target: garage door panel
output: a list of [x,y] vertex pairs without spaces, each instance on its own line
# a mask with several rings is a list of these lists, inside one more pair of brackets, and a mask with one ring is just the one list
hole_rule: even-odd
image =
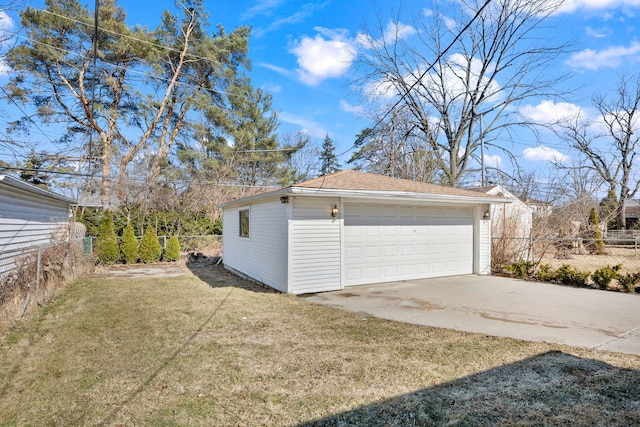
[[351,285],[428,277],[467,274],[472,273],[473,245],[473,217],[471,208],[414,207],[408,206],[401,207],[359,204],[345,204],[344,210],[345,262],[345,285]]

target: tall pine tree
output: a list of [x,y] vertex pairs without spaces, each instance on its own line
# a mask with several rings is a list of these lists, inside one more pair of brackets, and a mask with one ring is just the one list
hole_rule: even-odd
[[336,172],[340,170],[340,165],[337,157],[335,153],[335,147],[331,139],[327,133],[322,146],[322,151],[320,155],[321,165],[321,175],[325,175],[330,174]]

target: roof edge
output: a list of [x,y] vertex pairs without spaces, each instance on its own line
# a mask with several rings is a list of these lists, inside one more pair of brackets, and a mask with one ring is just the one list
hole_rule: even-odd
[[43,196],[52,199],[66,203],[70,205],[74,205],[77,204],[77,200],[72,199],[53,192],[36,186],[20,179],[13,177],[9,175],[0,175],[0,182],[3,182],[12,187],[16,188]]
[[499,204],[514,203],[511,199],[499,196],[492,196],[481,193],[477,196],[423,193],[394,191],[368,190],[352,190],[320,188],[300,187],[292,186],[269,192],[230,201],[218,205],[219,208],[224,208],[235,205],[240,205],[262,200],[290,195],[303,196],[334,197],[366,198],[373,199],[408,200],[443,203],[466,204],[470,203],[477,204]]

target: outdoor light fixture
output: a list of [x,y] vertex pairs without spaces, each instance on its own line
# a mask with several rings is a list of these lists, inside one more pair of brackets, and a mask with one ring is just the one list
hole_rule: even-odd
[[334,205],[331,209],[331,215],[334,219],[335,218],[338,216],[339,210],[337,205]]
[[485,220],[489,220],[490,218],[490,211],[488,210],[486,210],[483,215],[483,219]]

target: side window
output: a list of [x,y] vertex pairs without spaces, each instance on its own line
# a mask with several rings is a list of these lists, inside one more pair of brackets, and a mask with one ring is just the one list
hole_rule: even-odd
[[249,236],[250,225],[249,218],[249,209],[244,209],[239,211],[239,233],[240,237],[244,237],[248,238]]

